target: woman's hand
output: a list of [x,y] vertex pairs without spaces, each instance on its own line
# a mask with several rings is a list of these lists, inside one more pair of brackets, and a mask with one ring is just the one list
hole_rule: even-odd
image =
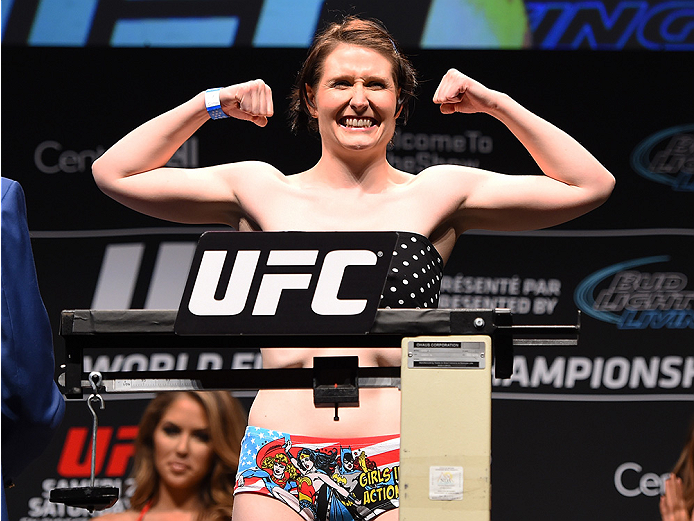
[[489,112],[494,104],[494,96],[499,94],[455,69],[449,69],[442,79],[433,97],[433,102],[440,105],[441,112],[445,114],[450,114],[456,112],[466,113]]
[[684,499],[681,479],[673,474],[665,481],[665,494],[661,496],[659,505],[662,521],[690,521],[686,508]]
[[268,120],[273,114],[273,110],[272,92],[269,86],[262,80],[259,79],[226,87],[220,91],[220,101],[222,109],[225,113],[234,118],[244,120],[251,121],[257,125],[263,127],[267,124]]

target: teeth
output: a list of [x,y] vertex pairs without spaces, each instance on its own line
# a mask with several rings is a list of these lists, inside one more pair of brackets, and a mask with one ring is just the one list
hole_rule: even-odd
[[351,127],[368,127],[373,125],[373,121],[369,118],[351,118],[349,117],[344,119],[344,126]]

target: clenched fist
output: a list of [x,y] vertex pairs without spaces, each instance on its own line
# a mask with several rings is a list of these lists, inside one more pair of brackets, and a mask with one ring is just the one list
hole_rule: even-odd
[[267,125],[268,117],[273,115],[273,110],[272,92],[270,88],[263,80],[259,79],[234,85],[223,88],[220,92],[220,103],[223,111],[231,117],[238,119],[251,121],[257,125],[263,127]]
[[442,113],[449,114],[456,112],[467,113],[483,112],[488,113],[494,105],[494,98],[498,93],[489,89],[480,83],[467,76],[455,69],[449,69],[442,79],[433,97],[433,102],[439,105]]

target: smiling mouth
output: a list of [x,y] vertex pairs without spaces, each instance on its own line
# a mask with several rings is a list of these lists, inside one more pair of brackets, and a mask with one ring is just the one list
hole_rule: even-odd
[[372,127],[377,125],[377,121],[373,118],[355,117],[344,117],[339,120],[339,124],[344,127],[351,128],[367,128]]

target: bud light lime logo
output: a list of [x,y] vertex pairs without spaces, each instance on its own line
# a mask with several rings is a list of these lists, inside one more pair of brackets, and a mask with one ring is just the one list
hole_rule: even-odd
[[586,314],[601,321],[616,324],[619,329],[679,329],[694,328],[694,311],[691,306],[694,301],[694,291],[687,288],[688,279],[684,273],[672,271],[642,271],[635,269],[642,266],[669,262],[670,256],[654,256],[625,261],[602,269],[588,276],[577,286],[574,296],[575,303]]
[[675,191],[694,192],[694,124],[668,128],[656,133],[642,141],[632,153],[631,162],[633,169],[640,175],[652,181],[670,186]]

